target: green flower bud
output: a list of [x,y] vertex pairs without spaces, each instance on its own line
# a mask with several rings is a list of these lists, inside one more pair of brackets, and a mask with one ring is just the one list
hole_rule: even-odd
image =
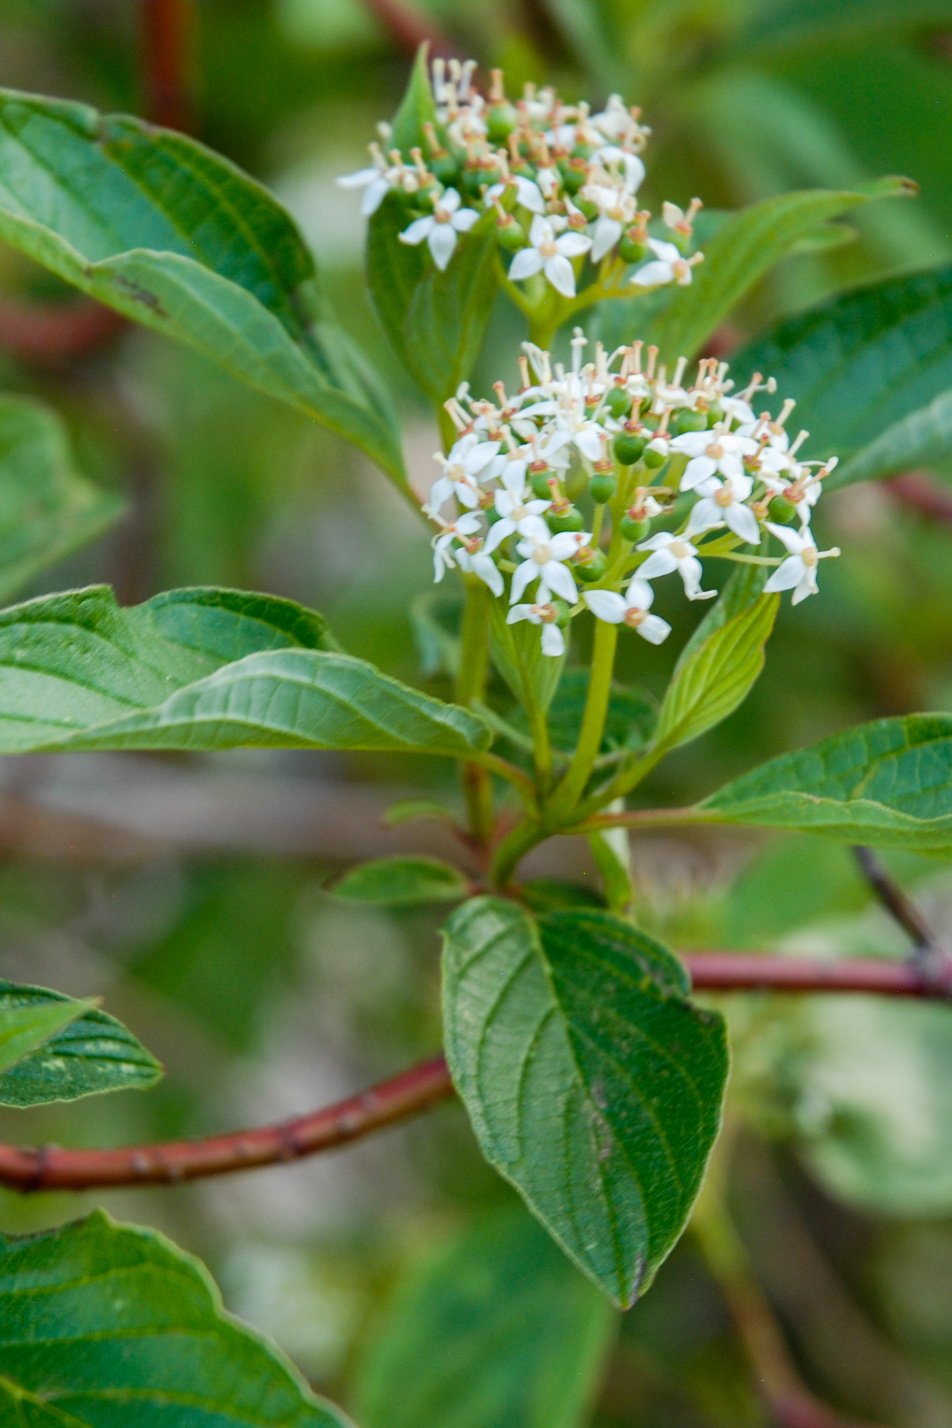
[[676,417],[673,424],[675,434],[681,434],[706,430],[708,424],[706,413],[696,411],[682,410]]
[[602,578],[607,567],[607,560],[603,551],[586,547],[580,551],[573,564],[573,568],[579,579],[586,583],[593,583]]
[[588,169],[584,159],[578,158],[563,162],[558,165],[566,192],[574,196],[584,185],[588,176]]
[[551,603],[556,613],[556,617],[554,623],[561,628],[565,628],[569,624],[571,617],[570,607],[564,601],[557,599],[552,599]]
[[613,444],[613,450],[616,457],[623,465],[633,465],[644,457],[648,459],[645,451],[646,441],[645,436],[624,430],[615,437]]
[[625,540],[635,542],[642,540],[648,533],[650,526],[650,522],[646,520],[636,520],[627,514],[620,520],[620,530]]
[[646,244],[634,241],[626,234],[621,237],[618,244],[618,254],[625,263],[632,264],[641,262],[647,254],[647,248]]
[[598,217],[599,211],[597,205],[590,200],[578,196],[575,200],[575,205],[589,222],[593,221]]
[[450,153],[443,153],[429,160],[428,165],[431,172],[445,188],[456,188],[460,178],[460,165],[457,159]]
[[611,415],[617,419],[627,419],[630,414],[632,406],[632,398],[623,386],[615,386],[610,389],[604,398],[603,405]]
[[552,499],[552,491],[548,483],[552,478],[552,472],[547,469],[543,471],[535,471],[530,474],[530,485],[534,495],[539,499]]
[[658,469],[668,460],[668,456],[664,452],[656,450],[646,446],[642,458],[645,466],[651,469]]
[[563,509],[557,512],[553,511],[547,512],[545,518],[549,527],[554,533],[575,532],[582,530],[584,525],[583,513],[576,507],[567,504]]
[[590,492],[593,500],[599,504],[604,504],[611,500],[617,489],[617,477],[613,471],[599,471],[594,474],[590,483]]
[[497,222],[496,231],[498,240],[502,248],[508,251],[515,251],[525,246],[526,240],[525,229],[518,221],[510,217],[507,222],[503,221]]
[[776,497],[770,504],[770,519],[779,524],[791,524],[797,516],[796,508],[783,497]]
[[506,100],[491,106],[487,115],[488,138],[495,144],[503,143],[517,126],[519,117],[515,106]]

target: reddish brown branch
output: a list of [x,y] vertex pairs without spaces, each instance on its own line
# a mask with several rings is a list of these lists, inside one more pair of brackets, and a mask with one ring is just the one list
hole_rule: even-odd
[[893,477],[886,484],[886,488],[896,503],[934,522],[941,524],[952,524],[952,492],[925,472],[913,471]]
[[[407,1118],[453,1093],[446,1061],[436,1057],[349,1099],[289,1121],[203,1139],[108,1149],[23,1148],[0,1145],[0,1184],[23,1192],[175,1183],[286,1162],[338,1147]],[[696,990],[868,993],[882,995],[939,998],[952,996],[952,973],[939,978],[914,965],[861,959],[831,963],[756,954],[694,953],[684,958]]]
[[447,1097],[453,1090],[444,1059],[435,1058],[342,1102],[284,1122],[204,1139],[100,1150],[70,1150],[57,1147],[23,1148],[0,1146],[0,1183],[24,1192],[46,1190],[175,1183],[295,1160],[358,1139],[406,1118]]
[[[83,297],[53,305],[12,298],[0,300],[0,347],[22,361],[54,367],[107,346],[125,329],[126,319],[92,299]],[[192,0],[142,0],[142,66],[145,112],[153,122],[167,127],[190,129],[191,109],[187,77],[190,40]]]

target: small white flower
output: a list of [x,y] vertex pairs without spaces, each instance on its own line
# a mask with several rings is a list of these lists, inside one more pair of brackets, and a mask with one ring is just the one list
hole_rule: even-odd
[[702,568],[695,546],[683,537],[678,537],[668,532],[659,532],[637,546],[637,550],[648,550],[652,552],[637,573],[643,580],[649,580],[677,570],[681,575],[687,597],[692,600],[713,598],[717,592],[701,590]]
[[458,517],[455,522],[441,522],[442,531],[431,540],[434,556],[434,579],[437,583],[441,581],[446,570],[456,568],[457,562],[464,552],[454,543],[458,540],[464,541],[471,539],[480,531],[481,525],[480,519],[475,513],[467,512]]
[[618,242],[627,228],[634,222],[636,206],[633,196],[620,185],[590,184],[583,191],[583,196],[598,207],[599,215],[595,223],[591,256],[592,262],[599,262]]
[[533,519],[538,519],[551,503],[547,499],[526,500],[526,490],[524,482],[524,462],[517,461],[509,464],[502,476],[503,489],[495,493],[495,509],[501,518],[491,525],[484,548],[488,555],[499,546],[501,542],[514,533],[529,536],[534,528]]
[[697,534],[726,526],[743,541],[758,544],[761,540],[761,533],[754,513],[744,504],[753,489],[753,481],[748,475],[726,477],[723,483],[712,477],[698,485],[697,492],[702,497],[692,509],[685,534],[689,538]]
[[770,593],[794,589],[792,604],[796,605],[818,590],[816,572],[817,562],[823,558],[838,557],[841,552],[837,547],[821,552],[817,549],[810,529],[804,526],[799,533],[789,527],[766,521],[766,528],[777,537],[790,553],[769,578],[764,587],[765,592]]
[[401,242],[414,246],[426,241],[438,270],[445,270],[456,247],[458,233],[468,231],[480,218],[479,212],[473,209],[460,208],[461,200],[459,193],[454,189],[446,189],[435,203],[433,214],[416,220],[398,236]]
[[564,563],[572,558],[590,539],[590,533],[574,532],[551,533],[541,517],[532,516],[525,523],[525,538],[517,544],[517,550],[523,561],[516,569],[512,578],[511,603],[517,604],[528,586],[537,579],[541,579],[546,588],[568,602],[573,604],[577,599],[577,590],[573,576]]
[[570,298],[575,297],[575,276],[571,260],[587,252],[591,246],[592,240],[583,234],[572,231],[557,235],[551,222],[539,215],[534,215],[529,234],[530,246],[517,252],[508,271],[512,281],[521,281],[542,272],[553,287],[564,296]]
[[485,474],[499,451],[500,441],[481,441],[476,433],[470,431],[458,439],[446,456],[436,452],[434,458],[443,468],[443,475],[433,484],[428,503],[424,508],[425,514],[432,516],[441,509],[450,496],[455,496],[460,505],[473,510],[479,503],[480,497],[478,482]]
[[692,281],[692,270],[701,257],[699,253],[694,254],[691,259],[686,259],[675,245],[669,242],[648,238],[648,246],[655,255],[654,261],[650,261],[633,274],[630,281],[634,285],[644,287],[653,287],[673,283],[680,285],[689,285]]
[[545,200],[537,184],[524,176],[510,175],[507,179],[491,186],[487,191],[485,197],[487,206],[491,206],[497,199],[501,199],[509,188],[515,188],[517,205],[523,207],[534,214],[543,214],[545,207]]
[[541,644],[543,654],[550,656],[559,656],[565,653],[565,639],[562,631],[556,623],[556,612],[549,600],[549,591],[541,585],[538,592],[538,601],[534,604],[519,604],[512,606],[507,616],[507,625],[526,620],[533,624],[542,626]]
[[634,576],[630,582],[624,595],[605,590],[583,591],[583,600],[597,618],[610,623],[623,623],[634,630],[650,643],[657,645],[663,642],[672,629],[669,623],[657,616],[647,613],[654,600],[654,591],[645,579]]
[[460,568],[464,571],[474,574],[486,584],[495,596],[499,596],[503,594],[504,584],[502,574],[484,547],[474,551],[465,547],[456,552],[456,558]]
[[758,443],[750,437],[720,427],[708,431],[690,432],[674,437],[670,444],[673,451],[690,457],[679,484],[682,491],[690,491],[716,475],[731,480],[744,475],[744,457],[758,452]]

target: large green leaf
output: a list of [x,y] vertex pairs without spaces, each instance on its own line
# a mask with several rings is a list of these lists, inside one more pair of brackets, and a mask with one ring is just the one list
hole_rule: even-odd
[[946,458],[952,450],[952,266],[889,279],[827,302],[791,318],[737,356],[731,364],[739,383],[756,370],[776,376],[782,393],[798,401],[794,421],[810,430],[809,454],[824,458],[836,454],[841,463],[832,480],[839,484],[884,475]]
[[778,596],[760,596],[754,602],[719,626],[680,663],[664,696],[653,740],[655,750],[668,750],[692,740],[727,717],[744,699],[763,668],[765,644],[771,633],[779,604]]
[[703,816],[711,821],[798,829],[852,842],[947,854],[952,852],[952,715],[922,714],[878,720],[832,737],[811,748],[778,757],[723,787],[699,806]]
[[63,424],[49,408],[24,396],[0,395],[0,599],[8,598],[43,569],[103,532],[122,511],[120,499],[93,486],[75,468]]
[[752,288],[781,260],[839,216],[872,199],[909,191],[902,180],[887,179],[855,190],[804,190],[768,198],[722,218],[710,239],[703,240],[704,262],[695,269],[691,286],[673,288],[666,301],[644,319],[645,308],[639,299],[611,305],[604,316],[608,332],[619,341],[631,341],[634,335],[658,345],[665,360],[672,361],[681,355],[692,357]]
[[155,1232],[118,1225],[101,1211],[84,1220],[30,1237],[0,1237],[0,1420],[30,1428],[114,1428],[133,1422],[144,1428],[345,1428],[347,1420],[329,1404],[316,1398],[276,1348],[223,1312],[218,1291],[202,1265]]
[[607,913],[557,911],[534,920],[512,903],[486,897],[472,900],[454,913],[445,928],[444,1013],[447,1059],[485,1156],[515,1187],[569,1255],[622,1308],[632,1304],[680,1235],[696,1196],[718,1127],[727,1069],[726,1037],[720,1016],[689,1004],[684,969],[663,947]]
[[66,280],[129,317],[194,346],[240,378],[322,422],[359,445],[399,482],[404,482],[395,417],[342,327],[334,320],[319,289],[313,261],[291,218],[265,190],[227,161],[190,139],[126,116],[104,116],[83,105],[0,90],[0,236]]
[[322,618],[286,600],[205,588],[172,591],[131,609],[119,609],[108,587],[93,588],[24,603],[0,614],[0,753],[58,750],[146,748],[205,750],[252,746],[425,751],[449,755],[466,754],[489,743],[485,722],[460,708],[419,694],[363,661],[327,649],[328,638]]
[[106,1091],[146,1088],[162,1075],[161,1066],[123,1025],[88,1002],[77,1001],[46,989],[0,981],[0,1105],[23,1107],[55,1101],[66,1101]]
[[496,1214],[463,1231],[406,1276],[371,1344],[357,1379],[356,1412],[363,1428],[524,1428],[581,1428],[601,1363],[614,1334],[615,1321],[608,1303],[576,1272],[537,1223],[521,1209]]
[[[438,402],[448,398],[471,372],[480,351],[496,293],[495,261],[496,257],[495,213],[487,213],[469,233],[458,235],[457,247],[445,271],[439,272],[426,244],[414,246],[402,243],[399,236],[414,218],[401,194],[390,192],[369,222],[367,249],[367,272],[371,295],[379,317],[402,363],[429,397]],[[429,149],[423,126],[436,125],[437,116],[430,83],[426,47],[420,49],[406,94],[394,121],[391,142],[408,157],[413,148]]]

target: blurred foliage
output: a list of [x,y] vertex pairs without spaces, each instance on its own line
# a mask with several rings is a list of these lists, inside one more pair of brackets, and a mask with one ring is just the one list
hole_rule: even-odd
[[[30,1136],[92,1144],[200,1132],[289,1114],[346,1094],[438,1044],[437,909],[385,910],[327,899],[320,884],[348,855],[332,838],[299,833],[291,857],[274,854],[263,797],[241,826],[244,854],[227,856],[228,841],[193,857],[162,834],[149,844],[146,806],[126,858],[78,836],[69,853],[8,824],[0,873],[0,972],[79,996],[100,995],[167,1066],[167,1080],[149,1096],[93,1100],[70,1114],[44,1107]],[[463,50],[522,79],[554,78],[567,94],[623,92],[654,128],[649,179],[657,191],[727,209],[795,187],[855,187],[888,172],[910,176],[922,190],[916,203],[872,205],[846,218],[852,242],[795,252],[748,297],[723,340],[731,348],[832,291],[952,259],[951,0],[492,0],[464,6],[417,2]],[[735,1044],[736,1210],[758,1274],[792,1334],[805,1376],[843,1409],[911,1428],[943,1428],[952,1418],[952,1129],[945,1090],[952,1035],[945,1008],[724,998]],[[128,332],[110,349],[46,369],[0,354],[0,387],[46,399],[66,421],[77,468],[129,503],[121,525],[44,576],[34,591],[112,580],[126,602],[189,582],[265,589],[322,609],[347,648],[408,679],[420,668],[408,607],[431,588],[426,539],[391,491],[340,441],[152,334]],[[319,1162],[182,1190],[106,1196],[115,1213],[157,1224],[214,1265],[231,1308],[274,1333],[320,1386],[348,1403],[386,1353],[375,1336],[413,1261],[510,1196],[481,1161],[457,1107],[445,1108],[394,1135]],[[376,121],[396,108],[409,58],[363,6],[344,0],[200,0],[192,65],[200,137],[272,186],[294,212],[322,267],[336,311],[403,397],[411,479],[428,480],[436,433],[373,319],[358,258],[363,224],[333,178],[360,166]],[[950,529],[900,504],[887,487],[861,483],[826,500],[826,535],[846,552],[824,575],[825,599],[780,615],[764,673],[742,708],[654,775],[654,793],[675,803],[704,794],[757,761],[868,718],[952,704]],[[636,847],[640,926],[674,945],[893,956],[903,948],[845,851],[813,840],[705,834],[685,843],[647,838]],[[596,1428],[765,1428],[725,1306],[688,1240],[622,1329],[592,1421]],[[117,0],[8,0],[0,17],[0,83],[141,112],[136,5]],[[314,805],[348,796],[321,776],[390,771],[384,760],[273,756],[243,766],[253,789],[287,777]],[[19,791],[47,810],[89,801],[88,779],[61,791],[59,765],[15,762],[2,771],[12,808]],[[952,884],[924,859],[888,857],[940,930],[952,926]],[[4,1230],[35,1228],[77,1213],[75,1197],[23,1202],[1,1195]],[[624,671],[647,718],[668,657],[637,641]],[[513,319],[497,314],[476,381],[512,374]],[[59,286],[3,249],[3,289],[58,300]],[[226,775],[214,760],[201,770],[195,798],[215,799]],[[164,756],[141,762],[156,775],[182,766]],[[3,1138],[23,1135],[15,1114],[2,1113]],[[183,798],[176,817],[188,829],[197,806]],[[687,624],[659,601],[683,642]],[[426,687],[445,689],[436,658]]]

